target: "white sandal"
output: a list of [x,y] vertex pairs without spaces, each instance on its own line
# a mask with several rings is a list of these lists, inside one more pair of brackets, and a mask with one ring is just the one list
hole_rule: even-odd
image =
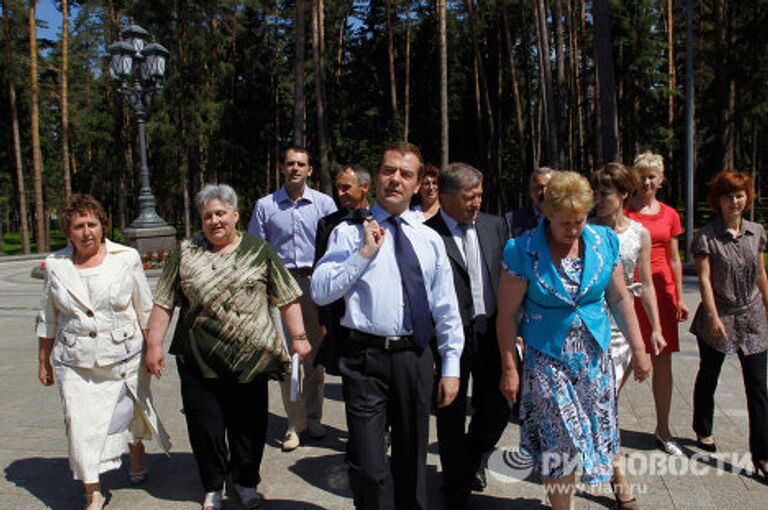
[[222,490],[215,491],[206,493],[202,506],[202,510],[223,510]]

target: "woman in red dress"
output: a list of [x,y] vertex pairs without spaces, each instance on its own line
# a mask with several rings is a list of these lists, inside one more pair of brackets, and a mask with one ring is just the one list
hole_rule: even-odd
[[654,355],[650,344],[651,326],[642,306],[635,306],[646,347],[646,351],[652,355],[653,370],[652,389],[655,403],[657,423],[655,434],[659,448],[671,455],[683,455],[680,445],[673,439],[669,426],[669,420],[673,383],[671,353],[679,351],[678,323],[688,319],[689,309],[683,300],[682,281],[682,267],[679,255],[677,236],[682,233],[680,218],[675,209],[659,201],[655,196],[664,179],[663,157],[646,151],[635,158],[634,167],[640,181],[640,187],[630,201],[627,212],[628,217],[641,223],[649,231],[651,238],[651,267],[663,336],[668,344],[658,355]]

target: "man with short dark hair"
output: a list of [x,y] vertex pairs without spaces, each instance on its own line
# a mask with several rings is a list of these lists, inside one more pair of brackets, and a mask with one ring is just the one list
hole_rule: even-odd
[[[326,254],[316,266],[312,284],[313,299],[322,306],[343,297],[347,308],[341,323],[352,331],[339,359],[349,436],[347,460],[352,491],[356,508],[381,510],[427,509],[426,461],[433,379],[434,356],[429,346],[433,335],[437,335],[436,346],[441,362],[441,376],[438,382],[438,407],[450,405],[459,387],[459,364],[464,339],[456,296],[452,286],[453,278],[443,243],[438,235],[423,224],[419,214],[408,209],[410,200],[419,187],[423,164],[418,148],[406,142],[395,142],[383,152],[376,183],[377,204],[371,209],[371,217],[360,224],[345,222],[333,229]],[[392,463],[388,464],[384,437],[388,422],[391,427]]]
[[547,186],[549,181],[557,170],[547,167],[538,167],[531,174],[529,182],[529,195],[531,200],[530,204],[507,213],[505,216],[509,231],[509,237],[517,237],[526,231],[536,227],[543,217],[541,210],[541,206]]
[[[480,212],[483,190],[483,175],[479,170],[465,163],[452,163],[439,175],[438,182],[440,211],[424,223],[439,234],[443,241],[453,272],[453,281],[461,314],[465,340],[461,361],[461,377],[458,395],[451,405],[436,409],[437,433],[443,476],[443,491],[448,509],[464,509],[471,489],[481,490],[485,487],[484,458],[494,447],[503,433],[509,417],[509,406],[499,387],[501,367],[495,327],[497,294],[501,269],[501,258],[507,238],[507,227],[502,218]],[[465,425],[468,383],[471,375],[473,380],[472,401],[473,414],[468,430]]]
[[[284,154],[282,166],[284,185],[277,191],[258,200],[249,224],[248,230],[251,235],[269,241],[286,267],[299,284],[303,293],[300,299],[307,338],[312,345],[313,352],[302,361],[304,372],[300,397],[295,401],[290,401],[290,379],[281,382],[281,391],[286,412],[288,424],[282,447],[284,451],[291,451],[300,445],[299,434],[307,428],[311,437],[318,438],[326,434],[321,422],[324,391],[324,373],[322,367],[314,367],[313,360],[321,339],[317,309],[310,296],[310,281],[315,252],[316,227],[319,219],[335,211],[336,206],[332,198],[309,187],[307,181],[313,170],[307,149],[300,147],[289,147]],[[280,321],[279,314],[273,313],[273,320]]]

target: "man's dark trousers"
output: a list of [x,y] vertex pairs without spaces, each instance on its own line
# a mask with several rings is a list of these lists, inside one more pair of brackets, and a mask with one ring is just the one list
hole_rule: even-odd
[[[350,483],[356,508],[368,510],[427,510],[426,462],[433,375],[433,357],[431,349],[389,352],[377,347],[366,347],[351,340],[344,343],[339,360],[349,437],[347,451]],[[388,424],[391,428],[391,463],[387,459],[384,436]]]

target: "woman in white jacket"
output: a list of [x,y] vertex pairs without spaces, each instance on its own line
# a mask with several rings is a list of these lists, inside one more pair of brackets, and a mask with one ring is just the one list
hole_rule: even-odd
[[107,217],[101,205],[92,196],[75,194],[63,207],[60,222],[69,242],[67,247],[52,254],[45,260],[46,274],[43,303],[37,317],[36,334],[39,339],[39,380],[44,386],[58,385],[63,403],[70,454],[70,464],[74,477],[85,484],[86,510],[101,510],[105,501],[99,482],[100,473],[120,467],[120,456],[128,449],[130,456],[130,480],[140,484],[146,477],[142,439],[156,435],[162,448],[167,451],[170,446],[167,435],[157,417],[151,400],[148,375],[140,369],[145,332],[152,303],[152,298],[139,255],[134,249],[106,240]]

